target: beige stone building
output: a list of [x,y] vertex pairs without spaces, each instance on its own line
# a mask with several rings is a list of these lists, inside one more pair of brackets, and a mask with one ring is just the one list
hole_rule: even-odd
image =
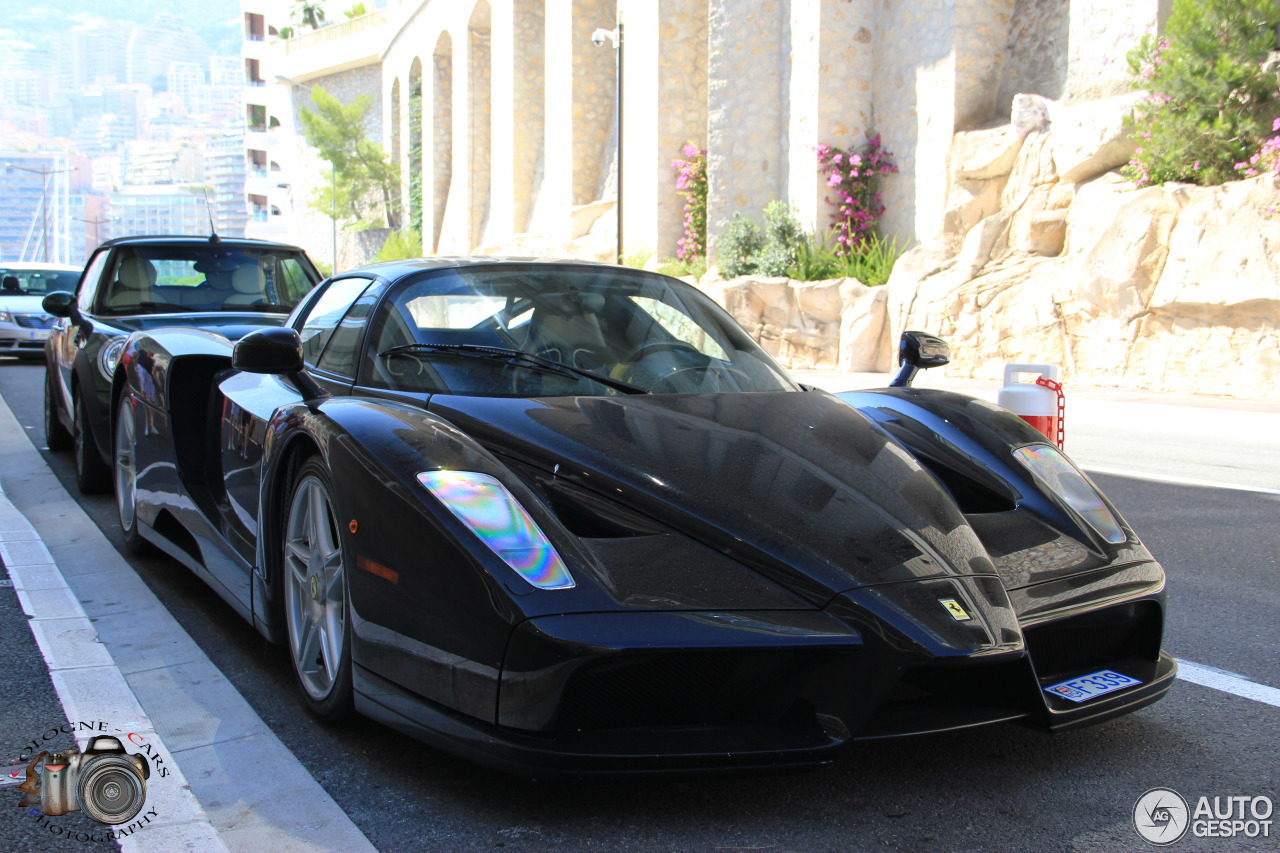
[[[813,151],[815,144],[856,145],[873,125],[902,170],[884,182],[885,229],[902,243],[930,241],[942,229],[954,132],[1007,116],[1014,93],[1032,92],[1068,102],[1127,90],[1123,57],[1136,34],[1159,27],[1169,0],[503,0],[390,0],[387,8],[289,39],[252,43],[257,79],[278,92],[267,101],[265,159],[269,167],[273,202],[288,195],[288,236],[326,260],[331,247],[330,221],[303,202],[324,171],[299,137],[297,111],[317,84],[347,100],[360,92],[377,93],[370,129],[402,165],[402,208],[422,215],[424,252],[461,253],[511,242],[516,234],[532,233],[569,240],[590,225],[575,209],[622,194],[624,250],[673,257],[682,231],[683,199],[674,189],[673,161],[687,140],[709,150],[709,229],[712,242],[737,211],[756,218],[770,200],[788,199],[808,228],[821,229],[828,218]],[[244,0],[247,32],[268,33],[287,23],[288,4],[267,0]],[[340,267],[362,260],[357,235],[343,234]],[[622,27],[621,54],[599,33]]]

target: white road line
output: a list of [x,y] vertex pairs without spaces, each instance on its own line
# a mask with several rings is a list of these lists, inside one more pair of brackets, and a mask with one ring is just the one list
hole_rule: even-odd
[[1280,689],[1256,683],[1242,676],[1211,667],[1184,660],[1178,658],[1179,668],[1177,678],[1193,683],[1280,708]]
[[1078,463],[1086,472],[1141,479],[1180,485],[1243,491],[1273,495],[1280,495],[1280,489],[1276,489],[1188,478],[1093,465],[1086,463]]

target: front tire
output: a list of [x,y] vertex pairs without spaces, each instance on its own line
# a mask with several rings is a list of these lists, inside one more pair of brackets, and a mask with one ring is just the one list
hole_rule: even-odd
[[299,468],[289,492],[290,498],[284,518],[281,561],[287,634],[291,659],[303,697],[312,712],[325,720],[339,720],[351,715],[353,708],[352,672],[346,560],[342,534],[334,512],[333,492],[329,473],[318,457],[312,457]]
[[111,471],[98,452],[96,443],[93,438],[88,414],[83,403],[82,395],[78,388],[73,393],[73,404],[76,428],[74,434],[74,451],[77,486],[80,492],[87,495],[96,494],[106,491],[111,485]]
[[132,397],[126,392],[121,397],[116,413],[114,437],[113,474],[118,514],[123,541],[129,551],[135,554],[143,554],[150,550],[149,544],[139,533],[137,515],[137,462],[136,421]]
[[50,451],[56,452],[71,449],[73,445],[73,434],[59,421],[56,405],[53,382],[54,378],[51,370],[46,367],[46,375],[43,410],[43,421],[46,443]]

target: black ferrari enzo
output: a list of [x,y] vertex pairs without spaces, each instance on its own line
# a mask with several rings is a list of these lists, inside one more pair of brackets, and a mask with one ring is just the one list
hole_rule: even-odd
[[[1155,702],[1170,688],[1177,665],[1162,649],[1165,573],[1108,501],[1063,453],[1014,415],[978,399],[908,386],[835,396],[795,384],[725,312],[695,288],[656,274],[590,263],[441,258],[369,266],[327,280],[298,305],[285,325],[231,341],[211,331],[179,328],[136,331],[123,348],[111,393],[114,473],[121,525],[131,546],[153,543],[191,568],[266,636],[287,643],[304,699],[321,718],[357,711],[449,751],[518,773],[634,772],[822,763],[850,741],[1014,721],[1054,731],[1102,721]],[[905,374],[946,360],[944,343],[913,332],[904,337]]]

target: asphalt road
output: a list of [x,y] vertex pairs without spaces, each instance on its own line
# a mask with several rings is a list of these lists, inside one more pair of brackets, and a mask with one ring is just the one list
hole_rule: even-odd
[[[1181,681],[1161,703],[1105,725],[1052,737],[1014,726],[853,746],[833,768],[813,772],[653,781],[536,781],[506,777],[447,756],[367,721],[338,727],[319,724],[301,707],[283,649],[269,645],[185,569],[166,558],[130,559],[138,573],[264,720],[380,850],[858,851],[1147,850],[1130,823],[1135,800],[1151,787],[1171,787],[1188,799],[1245,794],[1280,800],[1275,744],[1280,743],[1280,708]],[[1280,687],[1275,625],[1280,624],[1280,496],[1101,475],[1095,478],[1168,569],[1171,604],[1165,644],[1178,658],[1226,669],[1263,684]],[[43,447],[40,420],[42,368],[0,359],[0,393],[38,446]],[[9,696],[29,691],[47,705],[47,676],[0,649],[5,674],[0,686]],[[1174,850],[1280,850],[1274,831],[1267,839],[1183,839]],[[113,499],[99,496],[80,503],[119,547]],[[49,849],[43,842],[25,843],[12,818],[0,817],[0,849]],[[42,453],[66,488],[75,493],[70,455]],[[0,619],[13,620],[14,610],[0,594]]]

